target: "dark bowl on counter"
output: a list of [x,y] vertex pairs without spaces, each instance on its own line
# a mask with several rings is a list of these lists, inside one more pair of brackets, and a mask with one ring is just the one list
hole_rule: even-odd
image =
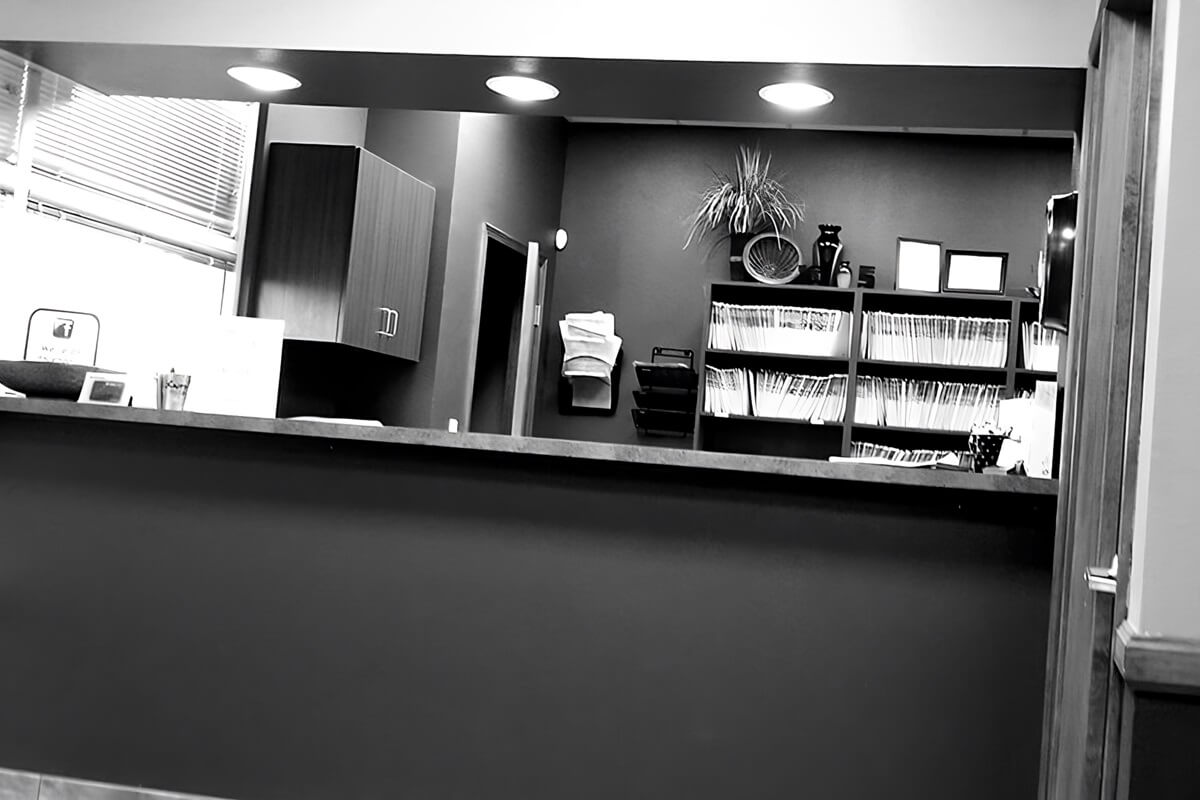
[[18,361],[0,360],[0,383],[12,390],[23,394],[31,398],[45,398],[77,400],[82,389],[85,376],[89,371],[115,375],[115,371],[91,366],[37,361]]

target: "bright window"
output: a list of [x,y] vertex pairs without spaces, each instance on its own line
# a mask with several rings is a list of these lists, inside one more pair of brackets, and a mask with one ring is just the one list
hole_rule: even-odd
[[234,270],[238,256],[244,181],[253,142],[257,105],[203,100],[107,96],[51,73],[44,73],[8,53],[0,52],[0,190],[19,201],[24,198],[29,209],[141,239],[219,268]]

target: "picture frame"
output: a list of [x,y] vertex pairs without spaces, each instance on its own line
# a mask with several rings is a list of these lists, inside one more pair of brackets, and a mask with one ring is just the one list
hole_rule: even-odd
[[949,292],[979,294],[1004,294],[1007,268],[1008,252],[947,249],[945,255],[945,267],[942,278],[942,291]]
[[938,293],[942,290],[943,276],[943,242],[898,236],[895,277],[895,290],[900,291],[909,291],[931,293]]
[[78,401],[79,403],[118,406],[129,406],[131,397],[133,380],[127,373],[88,372],[85,376]]

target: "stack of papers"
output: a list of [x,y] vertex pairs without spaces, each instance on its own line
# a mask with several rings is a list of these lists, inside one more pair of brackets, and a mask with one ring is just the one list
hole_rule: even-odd
[[818,422],[841,423],[845,416],[848,375],[815,376],[764,370],[753,370],[742,368],[722,369],[706,366],[704,411],[711,414],[753,416]]
[[846,356],[850,316],[848,312],[832,309],[795,307],[772,305],[737,305],[713,301],[711,311],[708,347],[725,350],[819,356]]
[[755,379],[751,386],[751,407],[754,416],[838,423],[844,420],[848,375],[811,376],[763,370],[755,373]]
[[564,355],[561,375],[569,379],[572,387],[572,405],[581,408],[607,409],[612,407],[611,375],[622,345],[622,339],[615,335],[615,319],[612,314],[603,312],[567,314],[559,323]]
[[874,377],[859,377],[856,392],[855,422],[860,424],[955,431],[969,431],[974,424],[997,421],[1003,386],[991,385]]
[[910,467],[958,467],[969,454],[964,451],[919,449],[908,450],[867,442],[851,442],[851,457],[831,457],[829,461],[840,462],[851,462]]
[[706,366],[704,402],[703,412],[724,416],[733,415],[744,416],[750,414],[749,386],[751,378],[748,370],[741,368],[722,369]]
[[885,312],[863,312],[862,355],[866,359],[963,366],[1004,367],[1007,359],[1010,322],[1005,319],[891,313]]
[[1023,363],[1024,368],[1041,371],[1054,372],[1058,370],[1060,345],[1063,337],[1058,331],[1049,329],[1036,322],[1026,322],[1021,325]]

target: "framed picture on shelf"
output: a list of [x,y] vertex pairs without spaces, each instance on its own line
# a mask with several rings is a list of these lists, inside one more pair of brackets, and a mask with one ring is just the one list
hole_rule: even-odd
[[990,294],[1004,294],[1006,270],[1008,254],[1000,252],[961,250],[947,250],[945,270],[942,281],[942,291]]
[[898,237],[895,280],[895,288],[899,291],[911,291],[937,293],[941,291],[942,275],[942,242]]
[[132,382],[129,375],[114,373],[94,372],[88,371],[85,376],[78,401],[79,403],[123,406],[130,405],[130,399]]

